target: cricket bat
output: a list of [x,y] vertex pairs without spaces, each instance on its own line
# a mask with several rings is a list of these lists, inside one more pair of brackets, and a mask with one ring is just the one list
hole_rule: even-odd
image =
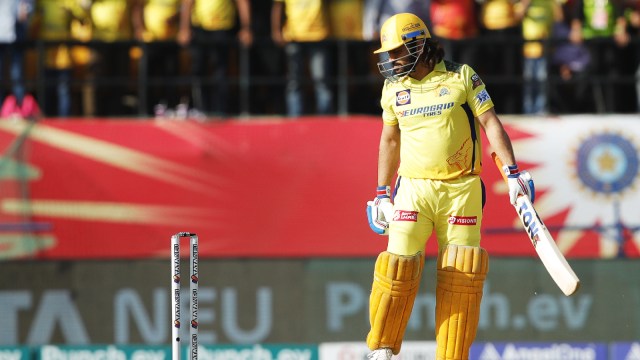
[[[545,267],[552,278],[565,295],[569,296],[575,293],[580,287],[580,281],[562,253],[558,248],[556,243],[550,234],[547,228],[527,196],[520,195],[517,199],[516,205],[514,205],[516,211],[532,244]],[[502,169],[503,164],[496,154],[492,153],[491,155],[506,183],[507,178]]]

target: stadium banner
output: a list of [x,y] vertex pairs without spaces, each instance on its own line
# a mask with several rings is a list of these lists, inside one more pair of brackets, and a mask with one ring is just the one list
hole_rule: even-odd
[[51,360],[74,359],[97,360],[119,360],[136,359],[159,360],[169,359],[171,356],[171,348],[167,346],[126,346],[106,345],[76,346],[47,345],[39,347],[35,347],[34,360]]
[[[471,348],[469,360],[528,360],[557,359],[612,360],[633,360],[640,359],[640,343],[584,343],[526,342],[504,343],[476,342]],[[370,350],[362,340],[361,342],[328,342],[317,345],[291,344],[216,345],[199,345],[199,358],[205,360],[328,360],[362,360]],[[23,347],[0,346],[0,360],[59,360],[63,359],[104,360],[165,360],[170,358],[171,350],[169,346],[155,345],[88,345],[84,346],[54,345]],[[405,341],[402,346],[401,355],[393,356],[393,360],[423,360],[435,358],[436,345],[435,341]]]
[[[34,360],[56,360],[69,359],[98,360],[162,360],[171,359],[171,348],[167,346],[124,346],[118,345],[90,346],[66,346],[48,345],[36,348]],[[262,344],[261,344],[253,345],[220,345],[214,346],[198,345],[198,360],[245,360],[249,359],[256,360],[319,360],[317,345]],[[188,359],[188,348],[184,347],[185,353],[183,358]]]
[[[382,125],[378,117],[356,116],[351,117],[320,117],[217,122],[134,120],[0,121],[0,259],[21,258],[56,260],[89,259],[139,259],[165,257],[169,235],[181,231],[193,231],[202,237],[201,258],[260,258],[373,257],[385,248],[385,239],[370,231],[365,214],[366,201],[374,196],[379,138]],[[638,181],[640,126],[636,115],[576,115],[555,117],[502,117],[512,139],[520,167],[532,171],[537,188],[536,207],[563,252],[570,258],[595,258],[638,257],[640,214],[635,205],[640,201]],[[491,160],[488,142],[484,139],[482,176],[488,193],[483,226],[483,246],[494,256],[536,256],[507,200],[506,188]],[[436,241],[428,241],[427,255],[436,253]]]
[[610,360],[640,360],[640,342],[615,342],[610,345]]
[[0,346],[0,360],[32,360],[32,351],[30,347],[24,346]]
[[[320,343],[319,348],[319,360],[359,360],[366,359],[366,355],[371,352],[364,341],[358,342],[338,342]],[[436,350],[437,346],[435,341],[404,341],[401,347],[401,355],[393,356],[393,360],[420,360],[435,359]]]
[[482,360],[486,359],[497,360],[519,360],[566,359],[597,360],[609,360],[608,349],[608,345],[604,343],[579,343],[575,342],[561,343],[528,342],[502,343],[483,343],[479,342],[472,345],[470,352],[469,360]]
[[[199,263],[199,338],[202,344],[222,344],[362,342],[368,330],[368,302],[371,288],[375,258],[349,259],[206,259]],[[31,345],[168,344],[171,336],[170,303],[170,265],[168,259],[140,261],[4,261],[0,275],[0,345]],[[571,297],[565,297],[555,285],[540,262],[533,258],[493,258],[485,285],[477,341],[606,342],[637,341],[640,337],[640,283],[635,276],[623,275],[640,273],[640,262],[624,260],[576,260],[571,263],[583,280],[581,290]],[[432,341],[435,335],[435,259],[428,256],[422,280],[405,336],[406,341]],[[187,314],[189,307],[188,286],[183,286],[182,308]],[[188,338],[187,328],[183,327],[182,338]],[[188,268],[186,258],[182,268]]]

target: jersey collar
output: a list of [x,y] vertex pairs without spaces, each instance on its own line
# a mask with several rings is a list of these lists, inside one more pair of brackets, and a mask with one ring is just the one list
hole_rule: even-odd
[[445,68],[444,60],[439,61],[441,62],[436,63],[434,69],[427,75],[421,80],[418,80],[413,78],[409,76],[407,76],[401,81],[405,85],[418,84],[427,81],[433,77],[436,76],[437,73],[446,72],[446,66]]

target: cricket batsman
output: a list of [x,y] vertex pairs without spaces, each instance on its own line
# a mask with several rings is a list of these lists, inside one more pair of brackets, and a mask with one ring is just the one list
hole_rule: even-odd
[[[435,230],[439,251],[437,262],[436,321],[437,360],[468,359],[470,347],[476,336],[484,281],[488,271],[489,258],[486,251],[480,247],[480,233],[485,197],[485,189],[480,177],[482,169],[480,127],[493,148],[506,165],[503,169],[507,174],[510,202],[515,205],[517,196],[526,195],[533,201],[535,190],[529,173],[518,168],[509,137],[495,111],[493,102],[479,76],[467,65],[443,60],[444,51],[433,38],[422,20],[413,14],[401,13],[391,17],[383,24],[380,32],[381,46],[374,54],[387,53],[377,67],[385,78],[381,100],[383,126],[379,148],[377,196],[367,203],[367,213],[370,226],[377,234],[388,235],[387,249],[376,258],[370,302],[370,329],[366,341],[370,350],[369,359],[387,360],[399,352],[421,279],[426,241]],[[392,196],[392,183],[397,172]]]

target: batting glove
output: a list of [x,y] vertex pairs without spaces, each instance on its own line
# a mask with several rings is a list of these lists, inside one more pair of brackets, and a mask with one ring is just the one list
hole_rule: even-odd
[[501,168],[506,175],[509,191],[510,202],[515,206],[518,195],[526,195],[530,200],[532,204],[535,199],[535,187],[531,176],[528,171],[519,171],[518,166],[516,165],[505,165]]
[[379,186],[377,189],[377,195],[375,199],[367,202],[367,215],[370,228],[376,233],[380,235],[388,235],[389,222],[390,222],[393,216],[393,205],[390,200],[390,186]]

